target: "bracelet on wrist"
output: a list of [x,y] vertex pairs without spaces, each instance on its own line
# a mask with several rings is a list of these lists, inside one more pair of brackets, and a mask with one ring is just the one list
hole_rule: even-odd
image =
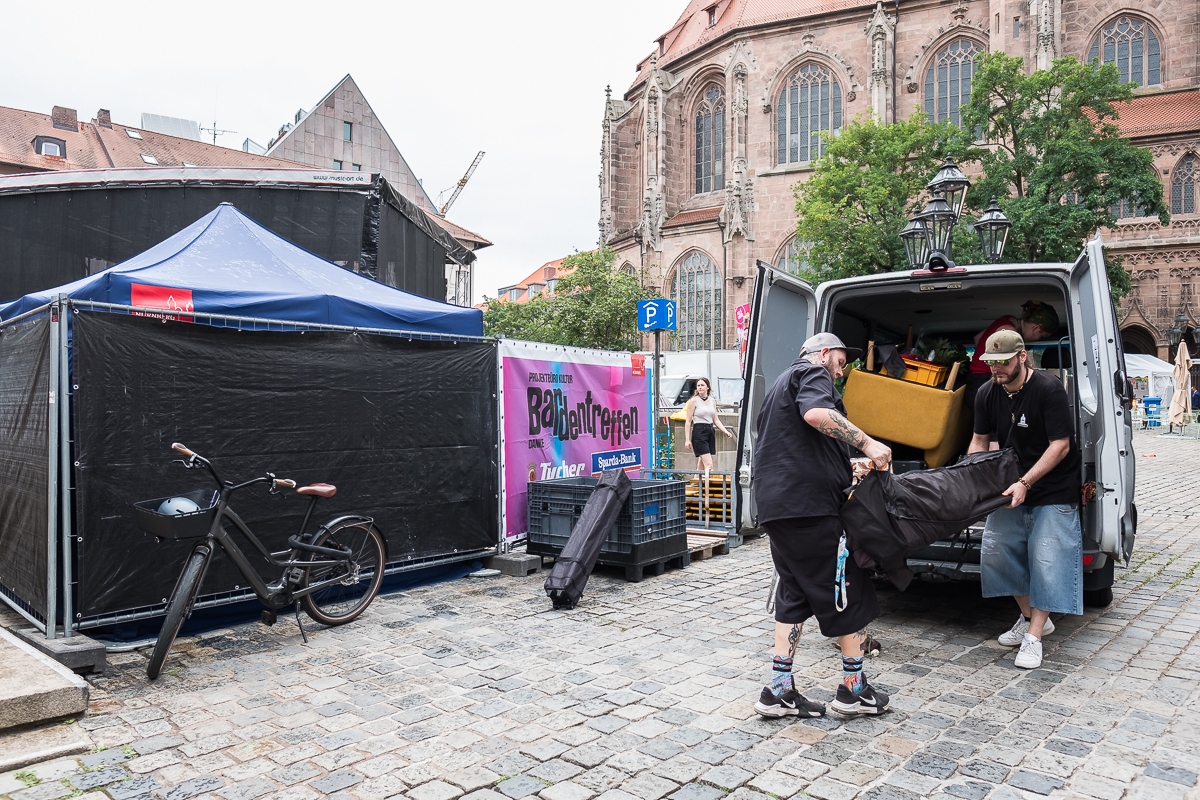
[[1027,491],[1032,489],[1032,485],[1027,481],[1023,478],[1021,478],[1017,481],[1025,487]]

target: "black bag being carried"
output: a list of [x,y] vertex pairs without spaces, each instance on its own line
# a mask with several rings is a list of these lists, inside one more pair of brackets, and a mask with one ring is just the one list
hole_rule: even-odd
[[555,608],[574,608],[581,596],[607,537],[632,491],[632,483],[624,471],[615,469],[602,472],[570,535],[543,586]]
[[940,468],[896,475],[885,471],[872,471],[858,483],[839,513],[849,547],[860,567],[883,570],[898,589],[904,590],[914,576],[907,566],[907,556],[937,541],[958,533],[969,524],[1010,503],[1002,493],[1020,478],[1020,472],[1015,450],[1006,449],[966,455],[956,464]]

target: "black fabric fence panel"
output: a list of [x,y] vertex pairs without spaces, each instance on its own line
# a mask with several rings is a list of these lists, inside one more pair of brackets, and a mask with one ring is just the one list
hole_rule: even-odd
[[0,588],[27,611],[44,621],[47,596],[47,541],[49,474],[48,427],[49,422],[50,314],[44,313],[27,321],[0,328],[0,497]]
[[[316,520],[354,512],[373,516],[387,539],[391,563],[495,546],[498,538],[498,475],[495,350],[493,342],[456,342],[337,332],[254,332],[96,312],[77,312],[73,318],[77,481],[76,544],[77,609],[85,619],[157,605],[168,597],[193,541],[155,541],[135,525],[133,502],[214,486],[206,471],[187,471],[172,463],[171,442],[179,441],[212,460],[224,478],[241,482],[270,471],[303,484],[322,481],[337,485],[337,497],[319,502]],[[298,528],[308,500],[291,494],[274,498],[260,485],[235,494],[231,505],[270,549],[280,550]],[[219,549],[200,593],[207,595],[246,586],[244,580]],[[279,573],[233,533],[267,580]]]

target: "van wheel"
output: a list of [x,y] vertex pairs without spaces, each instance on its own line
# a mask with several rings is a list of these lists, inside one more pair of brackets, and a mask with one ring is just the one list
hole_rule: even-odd
[[1085,590],[1083,593],[1083,602],[1084,606],[1098,608],[1103,608],[1109,606],[1113,600],[1113,592],[1110,586],[1107,588],[1092,590]]

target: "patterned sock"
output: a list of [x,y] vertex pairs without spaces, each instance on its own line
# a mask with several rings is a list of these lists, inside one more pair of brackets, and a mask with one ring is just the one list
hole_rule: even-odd
[[847,657],[843,656],[843,684],[855,694],[861,693],[864,685],[863,677],[862,673],[863,657]]
[[780,697],[790,690],[794,689],[794,683],[791,672],[793,659],[778,656],[774,656],[772,670],[770,688],[775,697]]

